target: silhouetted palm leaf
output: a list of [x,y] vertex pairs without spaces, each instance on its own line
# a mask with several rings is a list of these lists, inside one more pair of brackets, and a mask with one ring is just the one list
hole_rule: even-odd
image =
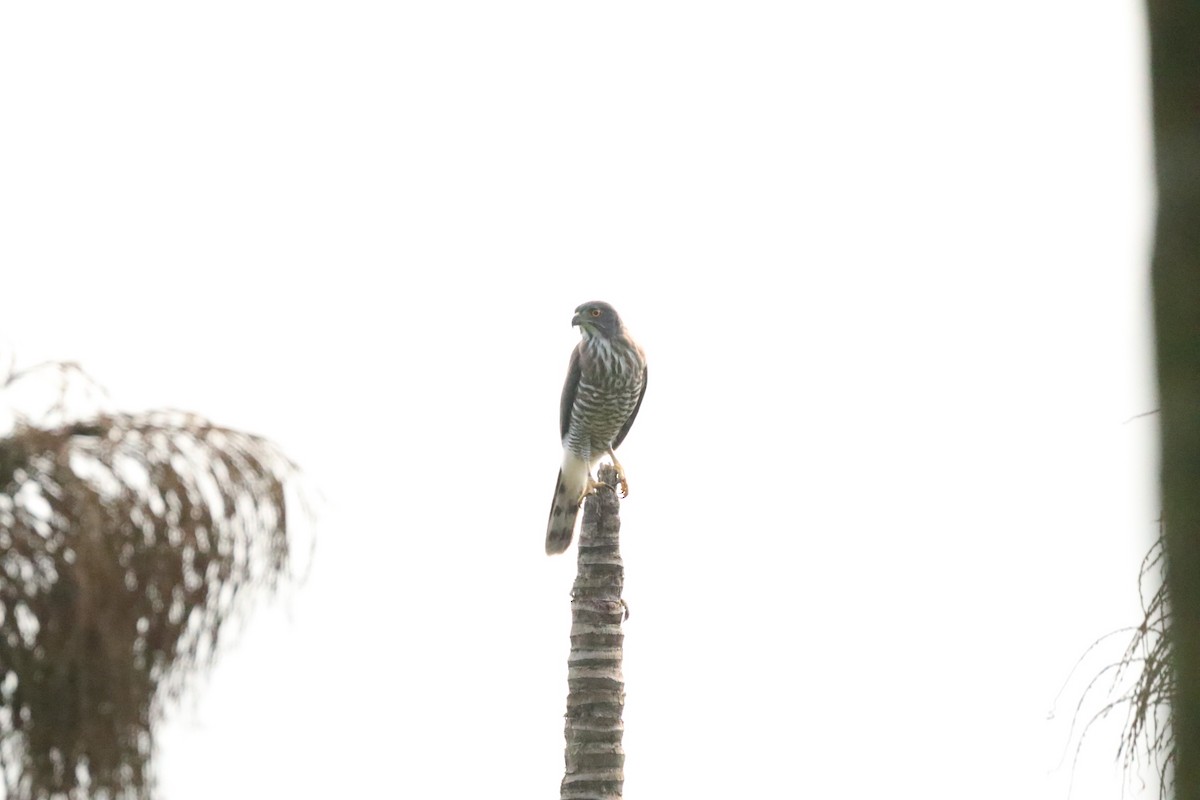
[[158,412],[141,415],[108,414],[50,429],[21,424],[0,444],[0,764],[8,800],[33,800],[55,796],[148,799],[152,793],[153,725],[165,701],[177,697],[187,677],[210,662],[224,625],[241,606],[248,589],[273,589],[287,568],[289,553],[285,491],[295,468],[273,445],[260,438],[216,426],[199,417],[177,412]]
[[[1115,712],[1125,712],[1126,722],[1116,754],[1130,777],[1136,776],[1143,759],[1154,768],[1160,799],[1173,794],[1176,752],[1173,726],[1174,672],[1171,667],[1171,616],[1164,571],[1165,541],[1160,528],[1160,536],[1143,559],[1138,578],[1143,617],[1137,626],[1115,631],[1096,640],[1081,657],[1076,667],[1114,637],[1128,636],[1128,643],[1120,656],[1105,665],[1087,684],[1075,708],[1072,727],[1082,722],[1079,742],[1076,746],[1076,760],[1091,726]],[[1102,706],[1083,721],[1084,707],[1093,691],[1107,686],[1107,697]]]

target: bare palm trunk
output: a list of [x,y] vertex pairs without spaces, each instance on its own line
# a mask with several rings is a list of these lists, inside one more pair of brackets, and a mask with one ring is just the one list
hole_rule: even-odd
[[1161,472],[1174,675],[1177,683],[1173,711],[1175,742],[1175,797],[1200,799],[1200,5],[1192,0],[1148,0],[1158,210],[1152,270],[1161,419]]
[[[572,593],[572,620],[565,733],[565,773],[561,787],[561,800],[609,800],[622,797],[624,752],[622,748],[624,685],[621,668],[623,635],[621,627],[626,611],[621,596],[623,585],[623,565],[619,550],[619,501],[614,490],[602,489],[585,502],[578,551],[578,570]],[[598,477],[610,486],[616,486],[615,470],[605,466]]]

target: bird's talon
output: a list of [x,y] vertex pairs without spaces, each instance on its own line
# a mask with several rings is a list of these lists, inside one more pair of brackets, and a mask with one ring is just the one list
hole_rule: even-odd
[[587,486],[579,500],[579,503],[583,503],[586,499],[588,497],[597,493],[598,489],[603,488],[611,488],[608,484],[603,482],[589,479]]

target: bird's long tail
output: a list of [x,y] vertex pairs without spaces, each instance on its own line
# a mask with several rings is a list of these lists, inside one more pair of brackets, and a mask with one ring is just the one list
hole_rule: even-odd
[[570,458],[565,460],[563,468],[559,472],[557,483],[548,522],[545,548],[548,555],[558,554],[566,551],[572,540],[579,508],[579,501],[587,487],[588,474],[586,464],[581,461],[577,464]]

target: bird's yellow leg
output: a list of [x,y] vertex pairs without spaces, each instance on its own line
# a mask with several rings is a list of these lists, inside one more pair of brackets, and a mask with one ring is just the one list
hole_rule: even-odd
[[601,488],[609,488],[608,484],[595,479],[589,474],[586,486],[578,501],[581,505],[585,501],[587,497],[596,494],[597,490]]
[[623,468],[616,457],[613,448],[608,448],[608,454],[612,460],[617,476],[617,480],[620,491],[621,498],[624,499],[628,496],[628,483]]

